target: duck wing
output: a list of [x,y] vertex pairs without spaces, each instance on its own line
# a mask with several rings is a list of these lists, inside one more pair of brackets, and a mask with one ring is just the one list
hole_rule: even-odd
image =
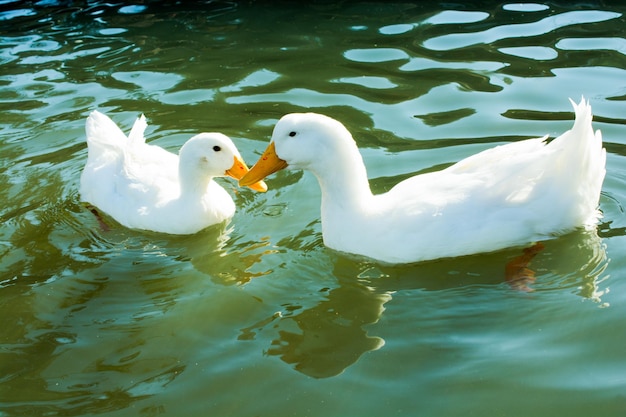
[[95,110],[89,116],[86,123],[86,129],[88,148],[88,160],[81,176],[81,187],[80,192],[83,199],[99,207],[110,214],[120,213],[144,209],[149,206],[154,206],[178,193],[178,156],[159,147],[145,143],[144,134],[147,124],[143,115],[136,120],[128,137],[122,131],[109,117]]
[[587,102],[582,101],[575,106],[576,118],[573,128],[549,143],[546,137],[526,140],[495,147],[466,158],[444,170],[413,177],[401,182],[380,198],[386,207],[388,229],[402,230],[401,237],[408,242],[420,235],[428,237],[425,245],[434,255],[457,255],[490,251],[520,245],[596,224],[599,214],[597,210],[602,182],[605,174],[605,156],[600,131],[594,133],[591,127],[591,110]]

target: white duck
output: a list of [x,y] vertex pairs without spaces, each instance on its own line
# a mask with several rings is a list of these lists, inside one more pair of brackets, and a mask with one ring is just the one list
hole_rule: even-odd
[[[222,222],[234,215],[235,205],[230,195],[212,178],[222,176],[230,176],[240,179],[248,170],[233,142],[225,135],[218,133],[201,133],[188,140],[182,147],[178,156],[160,147],[146,143],[143,135],[147,124],[143,115],[136,120],[128,138],[108,116],[93,110],[86,122],[86,133],[88,148],[88,159],[81,176],[80,192],[82,200],[94,205],[126,227],[173,234],[191,234],[209,226]],[[263,182],[255,182],[249,187],[262,192],[268,190]]]
[[606,156],[599,130],[593,134],[591,106],[584,99],[577,105],[572,101],[576,115],[573,128],[547,144],[547,136],[503,145],[475,154],[441,171],[414,176],[399,183],[385,194],[373,195],[370,189],[363,160],[350,133],[340,122],[325,116],[311,113],[286,115],[275,126],[270,144],[260,159],[240,181],[240,185],[251,184],[282,168],[309,170],[318,178],[322,194],[321,215],[324,244],[333,249],[389,263],[406,263],[486,252],[527,244],[582,227],[591,227],[597,223],[599,198],[605,171]]

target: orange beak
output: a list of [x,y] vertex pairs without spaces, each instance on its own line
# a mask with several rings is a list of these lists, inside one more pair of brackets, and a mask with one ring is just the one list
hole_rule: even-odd
[[276,153],[274,142],[271,142],[255,165],[251,168],[249,172],[244,175],[239,181],[240,186],[250,186],[250,184],[260,181],[270,174],[287,167],[287,162],[279,158]]
[[[225,174],[235,179],[239,180],[249,172],[248,168],[244,161],[240,157],[235,156],[233,165],[230,169],[226,170]],[[267,192],[267,186],[264,181],[255,181],[245,185],[256,191],[263,192]]]

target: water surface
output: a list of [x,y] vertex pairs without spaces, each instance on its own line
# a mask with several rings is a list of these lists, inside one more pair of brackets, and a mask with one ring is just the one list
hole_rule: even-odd
[[[622,416],[626,410],[626,282],[626,127],[626,5],[582,3],[312,2],[306,5],[283,2],[105,2],[9,1],[0,2],[0,269],[0,415],[221,416],[381,416],[494,416]],[[496,253],[392,267],[346,257],[323,247],[319,214],[319,189],[312,175],[287,170],[270,177],[265,195],[238,188],[231,180],[220,181],[233,195],[239,210],[231,222],[186,237],[128,230],[105,216],[106,228],[79,199],[79,176],[86,159],[84,120],[94,108],[108,114],[127,131],[141,112],[148,118],[147,140],[174,151],[198,131],[219,131],[231,136],[249,164],[255,161],[268,142],[273,125],[285,112],[314,111],[334,116],[351,130],[364,156],[373,190],[380,193],[409,175],[440,169],[479,151],[499,144],[548,134],[553,138],[571,127],[573,116],[569,99],[589,98],[607,149],[607,173],[600,204],[604,216],[596,230],[575,232],[548,242],[530,265],[537,275],[531,292],[516,291],[504,279],[504,264],[520,254],[521,247]]]

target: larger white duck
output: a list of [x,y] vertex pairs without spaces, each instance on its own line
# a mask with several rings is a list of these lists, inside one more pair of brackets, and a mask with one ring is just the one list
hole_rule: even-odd
[[597,223],[600,191],[605,174],[605,155],[600,130],[594,134],[591,126],[592,116],[590,105],[584,99],[577,105],[573,102],[576,117],[573,128],[546,144],[547,136],[498,146],[471,156],[441,171],[414,176],[399,183],[385,194],[373,195],[370,189],[364,163],[352,136],[340,122],[325,116],[311,113],[286,115],[275,126],[270,144],[260,159],[240,181],[240,185],[251,184],[282,168],[310,170],[317,178],[322,192],[321,215],[324,244],[336,250],[390,263],[406,263],[486,252],[528,244],[583,227],[591,227]]
[[[80,191],[82,200],[92,204],[126,227],[173,234],[192,234],[211,225],[223,222],[235,214],[235,205],[230,194],[212,179],[221,176],[229,176],[239,179],[249,170],[231,140],[221,133],[201,133],[188,140],[181,148],[178,156],[157,146],[145,143],[144,134],[147,123],[143,115],[136,120],[128,137],[121,130],[108,116],[93,110],[86,122],[86,132],[88,148],[88,159],[81,176]],[[251,184],[251,188],[262,192],[268,189],[262,181]]]

